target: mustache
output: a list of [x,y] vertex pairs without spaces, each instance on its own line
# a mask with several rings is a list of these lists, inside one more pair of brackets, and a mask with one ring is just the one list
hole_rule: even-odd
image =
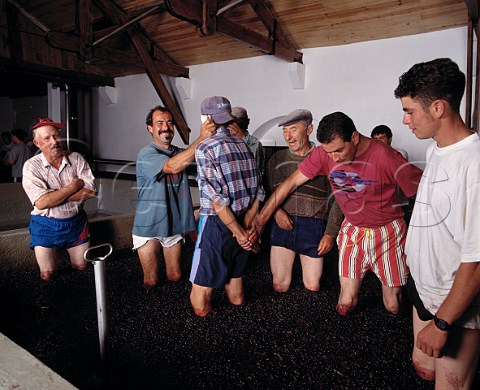
[[172,134],[173,136],[174,132],[172,130],[168,129],[169,130],[164,130],[159,132],[159,134],[166,134],[164,133]]

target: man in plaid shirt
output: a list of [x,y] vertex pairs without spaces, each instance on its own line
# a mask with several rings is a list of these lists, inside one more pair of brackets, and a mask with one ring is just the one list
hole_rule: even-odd
[[200,191],[200,216],[198,237],[193,259],[190,279],[192,286],[190,298],[195,314],[203,317],[212,311],[211,300],[213,288],[224,288],[228,298],[233,305],[241,305],[244,301],[242,278],[244,274],[250,251],[254,248],[246,230],[250,224],[265,196],[254,156],[242,140],[231,135],[227,128],[228,124],[237,119],[231,114],[231,105],[227,98],[215,96],[204,100],[201,105],[202,120],[213,122],[218,126],[216,134],[202,141],[197,147],[195,154],[197,165],[197,179]]

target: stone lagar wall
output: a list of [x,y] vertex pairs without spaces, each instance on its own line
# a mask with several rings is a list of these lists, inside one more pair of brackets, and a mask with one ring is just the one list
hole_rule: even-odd
[[[102,178],[95,180],[98,192],[97,198],[88,200],[84,203],[84,209],[90,217],[95,217],[98,215],[112,215],[129,214],[135,212],[137,193],[135,181],[108,179]],[[0,183],[0,227],[3,226],[3,230],[7,230],[24,227],[28,226],[32,206],[22,187],[21,183]]]
[[[85,203],[85,209],[89,216],[91,239],[91,246],[107,243],[112,244],[114,250],[118,250],[132,247],[131,233],[135,211],[137,195],[136,181],[107,179],[96,179],[98,198],[89,200]],[[3,225],[3,231],[0,231],[0,271],[10,271],[26,269],[37,267],[33,250],[29,249],[30,237],[28,230],[28,222],[32,207],[20,183],[1,183],[0,188],[0,225]],[[198,207],[198,188],[192,186],[191,190],[194,207]]]
[[[30,236],[27,228],[6,231],[0,234],[0,272],[7,272],[37,268],[34,251],[29,248],[30,240]],[[118,250],[132,247],[131,229],[133,224],[134,214],[124,214],[90,219],[91,246],[99,245],[105,243],[109,243],[113,245],[114,250]],[[62,251],[65,256],[61,256],[62,259],[66,258],[66,251]]]

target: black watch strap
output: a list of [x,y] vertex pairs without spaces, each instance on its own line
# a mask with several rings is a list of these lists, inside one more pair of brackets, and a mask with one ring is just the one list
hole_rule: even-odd
[[451,330],[453,326],[451,325],[446,321],[442,319],[439,319],[435,314],[434,318],[434,322],[437,328],[443,331],[449,331]]

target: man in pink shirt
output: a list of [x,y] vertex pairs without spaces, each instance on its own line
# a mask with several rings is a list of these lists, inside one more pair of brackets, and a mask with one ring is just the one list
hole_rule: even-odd
[[22,185],[34,208],[32,212],[29,229],[32,240],[30,248],[35,250],[36,259],[40,269],[40,278],[45,281],[50,280],[57,266],[59,249],[66,248],[69,254],[72,268],[80,270],[85,270],[87,264],[83,257],[85,251],[89,246],[89,234],[87,216],[83,209],[83,202],[88,199],[96,197],[96,188],[94,182],[94,177],[86,160],[78,153],[63,150],[59,130],[65,125],[53,121],[49,118],[38,118],[31,126],[34,144],[39,148],[41,152],[25,162],[23,169],[23,178]]
[[345,217],[337,239],[339,250],[339,270],[341,289],[336,311],[345,316],[357,306],[358,294],[363,277],[368,270],[372,270],[382,283],[383,302],[389,312],[397,314],[399,310],[402,288],[406,284],[408,273],[404,252],[406,225],[403,219],[403,212],[398,202],[397,185],[410,197],[414,196],[421,176],[421,170],[410,164],[396,151],[359,133],[351,119],[343,113],[336,112],[326,116],[320,121],[317,132],[317,138],[321,145],[315,148],[298,167],[277,189],[269,199],[256,219],[251,234],[252,239],[263,231],[264,226],[273,213],[297,187],[318,176],[323,175],[329,179],[335,198]]

